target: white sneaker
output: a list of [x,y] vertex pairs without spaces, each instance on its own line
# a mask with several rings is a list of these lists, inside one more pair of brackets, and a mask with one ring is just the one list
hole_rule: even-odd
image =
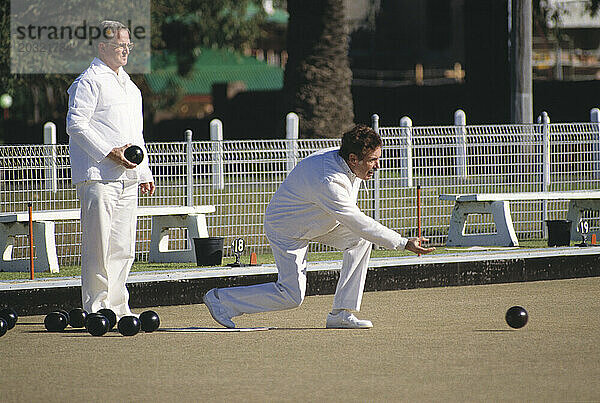
[[372,328],[373,326],[371,321],[367,320],[360,320],[355,317],[350,311],[343,310],[335,315],[329,313],[327,317],[326,328],[347,328],[351,329],[368,328]]
[[229,313],[227,309],[219,300],[216,295],[216,288],[213,288],[206,293],[203,298],[204,303],[208,309],[213,319],[223,326],[229,328],[235,328],[235,323],[231,320],[233,316]]

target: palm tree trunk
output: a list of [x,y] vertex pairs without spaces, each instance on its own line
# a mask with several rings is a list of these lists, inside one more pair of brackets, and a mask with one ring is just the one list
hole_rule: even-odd
[[353,100],[350,87],[352,78],[348,57],[348,33],[343,0],[287,0],[289,16],[287,45],[289,56],[284,76],[284,89],[288,110],[296,112],[300,118],[300,136],[304,138],[339,137],[354,124]]

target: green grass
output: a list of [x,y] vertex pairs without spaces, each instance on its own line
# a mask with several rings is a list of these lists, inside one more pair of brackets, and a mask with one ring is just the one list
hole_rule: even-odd
[[[131,271],[133,273],[159,271],[178,270],[193,269],[199,267],[194,263],[157,263],[135,262]],[[35,278],[52,278],[75,277],[81,275],[81,271],[80,266],[62,266],[59,273],[41,272],[35,272]],[[334,260],[342,260],[342,252],[326,252],[324,253],[309,253],[308,258],[308,262]],[[415,255],[407,251],[379,250],[373,250],[371,256],[372,258],[394,257]],[[25,280],[29,279],[29,272],[0,272],[0,281],[15,280]],[[520,248],[540,248],[547,247],[547,240],[528,240],[526,241],[520,241]],[[463,250],[468,253],[469,248],[456,248],[437,247],[433,254],[458,253]],[[273,264],[274,260],[272,254],[260,254],[257,256],[259,264]],[[224,266],[235,262],[234,257],[225,257],[223,261]],[[249,264],[249,256],[242,256],[241,262]]]

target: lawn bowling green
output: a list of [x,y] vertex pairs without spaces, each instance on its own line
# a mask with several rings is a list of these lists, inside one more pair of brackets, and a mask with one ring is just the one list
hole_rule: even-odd
[[[244,316],[236,320],[240,327],[275,326],[274,330],[247,332],[141,332],[132,337],[124,337],[115,329],[101,337],[93,337],[82,329],[67,328],[65,332],[49,333],[44,328],[42,315],[21,317],[15,328],[0,339],[4,364],[0,381],[0,401],[67,401],[73,398],[73,385],[85,385],[85,399],[108,401],[196,401],[201,400],[228,401],[414,401],[433,400],[456,401],[510,400],[527,401],[594,401],[600,396],[600,345],[597,341],[600,325],[598,320],[600,277],[578,279],[458,287],[430,288],[365,293],[360,316],[372,320],[375,328],[366,330],[324,329],[325,316],[332,303],[332,295],[309,296],[301,307],[293,310]],[[161,328],[182,328],[194,326],[218,329],[204,305],[152,307],[161,318]],[[522,329],[512,330],[505,322],[505,312],[513,305],[523,306],[529,312],[529,322]]]

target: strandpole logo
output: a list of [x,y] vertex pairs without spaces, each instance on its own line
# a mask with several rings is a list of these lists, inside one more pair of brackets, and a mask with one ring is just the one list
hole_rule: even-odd
[[102,28],[102,20],[118,21],[127,27],[132,45],[125,70],[129,73],[150,73],[150,0],[136,0],[124,1],[106,0],[101,2],[85,0],[11,0],[11,31],[10,40],[11,74],[79,74],[88,67],[92,59],[97,56],[97,47],[100,42],[119,44],[114,43],[114,32],[109,28]]

